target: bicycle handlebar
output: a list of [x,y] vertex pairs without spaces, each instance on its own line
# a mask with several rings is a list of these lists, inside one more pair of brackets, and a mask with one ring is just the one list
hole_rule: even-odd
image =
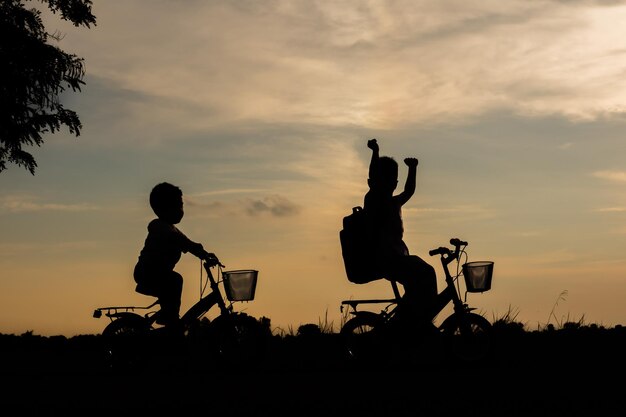
[[442,255],[447,254],[451,254],[451,252],[449,248],[445,247],[440,247],[436,249],[434,249],[429,251],[429,255],[432,256],[438,255],[438,254]]
[[225,268],[225,267],[215,255],[212,255],[212,256],[204,258],[204,262],[206,266],[210,268],[210,267],[219,266],[223,268]]
[[458,247],[459,246],[467,246],[468,244],[468,242],[460,240],[461,239],[456,238],[452,238],[450,241],[450,245],[451,244]]
[[450,256],[458,252],[461,246],[467,246],[468,242],[461,240],[457,238],[452,238],[449,243],[455,247],[454,251],[446,247],[440,247],[429,251],[429,256],[442,255],[446,255]]

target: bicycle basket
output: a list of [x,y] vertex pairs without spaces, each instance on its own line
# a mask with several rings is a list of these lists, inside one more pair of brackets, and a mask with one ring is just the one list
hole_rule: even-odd
[[232,271],[224,271],[222,274],[226,296],[231,301],[250,301],[254,299],[256,287],[258,272],[257,270],[236,270]]
[[491,287],[494,262],[488,261],[476,261],[465,263],[462,267],[462,269],[465,280],[467,292],[471,292],[472,293],[488,291]]

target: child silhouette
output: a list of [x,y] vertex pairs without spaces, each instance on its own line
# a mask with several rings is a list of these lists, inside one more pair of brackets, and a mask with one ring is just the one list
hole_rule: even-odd
[[403,160],[409,169],[403,191],[394,195],[398,182],[398,163],[390,156],[379,156],[379,147],[376,139],[370,139],[366,145],[373,151],[370,164],[368,184],[370,188],[364,198],[364,210],[368,213],[369,225],[374,248],[374,267],[381,277],[399,282],[404,287],[404,309],[428,321],[430,312],[437,296],[437,283],[435,269],[420,257],[411,254],[403,238],[402,206],[412,197],[415,191],[418,160],[414,158],[407,158]]
[[185,236],[175,225],[181,221],[184,215],[183,204],[183,195],[181,189],[167,182],[163,182],[156,185],[150,193],[150,205],[157,217],[148,224],[148,234],[134,270],[134,279],[137,284],[136,291],[143,294],[157,297],[161,306],[157,320],[158,324],[168,325],[176,323],[179,318],[183,281],[183,277],[173,269],[183,254],[189,252],[201,259],[207,260],[214,259],[215,255],[204,250],[202,244],[194,242]]

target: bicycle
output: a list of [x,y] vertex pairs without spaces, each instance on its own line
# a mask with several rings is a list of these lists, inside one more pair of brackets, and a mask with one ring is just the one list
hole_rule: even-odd
[[[106,360],[109,367],[119,369],[139,366],[150,361],[155,352],[170,352],[173,347],[175,352],[180,352],[180,347],[189,348],[186,353],[210,351],[230,365],[248,366],[263,355],[269,328],[259,320],[243,312],[236,312],[233,307],[234,302],[253,301],[255,294],[258,276],[258,270],[243,270],[223,271],[224,266],[217,257],[201,262],[207,278],[203,284],[201,268],[200,279],[200,299],[185,312],[175,326],[159,326],[156,321],[159,315],[158,300],[149,305],[141,307],[131,306],[113,306],[96,308],[93,313],[93,318],[100,318],[103,314],[111,320],[101,333],[104,340]],[[205,315],[214,307],[218,307],[217,315],[212,321]],[[153,295],[138,286],[136,291],[145,295]],[[218,280],[211,271],[214,267],[218,268]],[[208,283],[210,291],[204,295]],[[137,311],[146,311],[140,315]]]
[[[340,333],[344,350],[349,360],[370,359],[390,347],[395,348],[399,346],[409,351],[425,346],[425,342],[435,342],[432,346],[445,348],[446,352],[467,363],[477,363],[489,357],[493,348],[492,324],[461,299],[459,278],[462,274],[465,278],[466,292],[484,292],[491,288],[493,269],[493,261],[466,262],[459,268],[462,255],[467,259],[465,248],[469,243],[453,237],[449,242],[455,248],[441,247],[429,251],[430,256],[439,255],[445,276],[446,287],[438,295],[431,317],[435,318],[451,302],[453,306],[453,312],[438,325],[422,327],[411,317],[403,317],[399,308],[403,303],[396,281],[390,280],[395,298],[385,299],[342,300],[340,312],[344,313],[344,307],[349,306],[349,314],[353,316],[343,324]],[[358,305],[387,304],[379,313],[358,309]],[[454,276],[450,273],[448,264],[457,261],[457,271]]]

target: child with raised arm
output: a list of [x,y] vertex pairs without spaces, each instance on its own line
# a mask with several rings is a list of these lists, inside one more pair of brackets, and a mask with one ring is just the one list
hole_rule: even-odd
[[403,239],[402,207],[415,193],[418,159],[407,157],[404,161],[408,168],[408,172],[403,191],[397,195],[393,195],[398,183],[398,163],[390,156],[379,156],[379,148],[376,139],[370,139],[367,144],[372,151],[372,158],[370,163],[368,184],[370,188],[364,198],[364,207],[369,219],[374,248],[374,263],[378,273],[381,277],[399,282],[404,288],[403,299],[407,301],[404,305],[414,313],[429,320],[428,315],[437,297],[437,282],[434,268],[418,256],[410,254],[408,248]]
[[184,215],[183,204],[183,195],[181,189],[167,182],[162,182],[154,187],[150,194],[150,205],[157,217],[148,224],[148,234],[134,270],[134,279],[137,284],[136,291],[140,293],[158,297],[161,307],[157,321],[158,324],[168,325],[176,323],[179,317],[183,284],[183,277],[173,269],[183,254],[189,252],[203,260],[215,259],[215,255],[204,250],[202,244],[194,242],[185,236],[175,225],[181,221]]

